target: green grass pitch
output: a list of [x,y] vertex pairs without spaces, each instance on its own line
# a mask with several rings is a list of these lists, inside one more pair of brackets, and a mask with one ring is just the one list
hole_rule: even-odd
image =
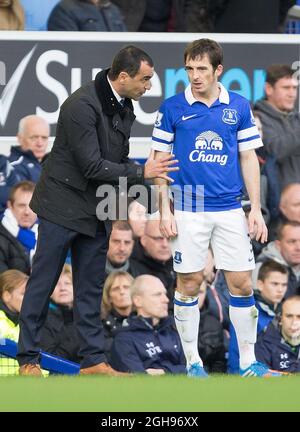
[[184,376],[173,376],[153,377],[140,375],[126,378],[98,377],[57,377],[41,378],[23,377],[9,377],[0,379],[1,398],[0,411],[7,412],[19,411],[24,412],[36,412],[40,411],[55,412],[63,411],[72,412],[80,411],[101,412],[195,412],[232,411],[236,412],[285,411],[300,411],[300,376],[295,375],[277,378],[241,378],[237,376],[211,376],[207,379],[188,378]]

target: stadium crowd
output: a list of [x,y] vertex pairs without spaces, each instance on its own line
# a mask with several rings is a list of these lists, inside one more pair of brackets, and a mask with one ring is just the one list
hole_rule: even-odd
[[[253,241],[256,263],[253,278],[256,306],[259,311],[258,336],[256,347],[257,359],[280,371],[300,372],[300,116],[295,107],[298,84],[289,65],[276,64],[269,67],[266,74],[265,97],[255,103],[253,113],[265,146],[257,150],[261,173],[261,198],[263,214],[269,230],[268,244],[261,245]],[[110,237],[106,265],[106,279],[104,284],[101,317],[105,332],[106,353],[112,366],[119,371],[147,373],[153,375],[185,372],[184,354],[172,317],[174,290],[176,286],[176,275],[173,270],[171,250],[167,239],[162,236],[157,219],[153,218],[139,202],[133,200],[128,209],[128,220],[115,220]],[[207,1],[153,0],[142,1],[102,0],[0,0],[0,30],[121,31],[163,32],[168,31],[207,32],[256,32],[268,33],[283,32],[287,11],[297,1],[243,2],[232,0]],[[47,157],[49,126],[43,118],[30,114],[20,120],[17,132],[18,145],[13,147],[9,156],[0,155],[0,191],[1,211],[0,234],[0,336],[17,341],[19,334],[18,317],[37,242],[39,220],[29,205],[36,183],[40,176],[42,163]],[[201,286],[199,300],[201,315],[198,346],[207,372],[238,373],[238,352],[234,331],[229,318],[229,294],[223,272],[214,268],[214,257],[209,250],[205,270],[205,279]],[[73,321],[73,300],[72,269],[69,256],[51,299],[47,320],[42,332],[41,349],[78,363],[78,341]],[[17,361],[0,357],[0,375],[18,374]],[[241,202],[245,213],[249,213],[249,199],[245,193]]]

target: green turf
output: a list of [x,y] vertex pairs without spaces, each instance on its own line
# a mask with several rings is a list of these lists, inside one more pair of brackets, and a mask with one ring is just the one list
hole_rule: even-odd
[[94,411],[98,412],[135,411],[157,412],[172,411],[193,411],[197,412],[206,411],[300,411],[300,376],[291,376],[265,379],[253,378],[244,379],[239,377],[229,376],[213,376],[206,380],[176,376],[153,377],[147,376],[139,376],[128,378],[90,377],[81,377],[53,377],[47,378],[17,377],[0,378],[1,400],[0,411]]

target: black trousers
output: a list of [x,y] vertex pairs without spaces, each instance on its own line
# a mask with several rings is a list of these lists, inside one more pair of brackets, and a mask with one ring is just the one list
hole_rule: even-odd
[[74,318],[79,340],[81,363],[82,368],[92,366],[106,360],[104,353],[104,340],[103,329],[100,317],[100,311],[105,270],[106,256],[108,244],[107,235],[103,224],[99,221],[99,228],[95,238],[90,237],[40,218],[38,241],[36,253],[33,262],[32,272],[27,285],[20,314],[20,332],[17,358],[20,365],[28,363],[39,363],[39,352],[40,334],[48,313],[49,300],[61,273],[69,248],[71,248],[74,295],[74,304],[73,308]]

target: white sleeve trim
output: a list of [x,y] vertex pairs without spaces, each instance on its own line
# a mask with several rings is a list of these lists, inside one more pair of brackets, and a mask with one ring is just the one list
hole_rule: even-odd
[[254,136],[259,135],[259,134],[258,130],[256,126],[255,126],[242,130],[238,131],[237,135],[237,139],[240,140],[248,138],[252,136]]
[[174,138],[174,133],[170,133],[157,128],[154,128],[153,133],[153,137],[160,139],[161,139],[168,142],[172,142]]
[[165,152],[171,153],[172,149],[172,144],[166,144],[162,143],[152,140],[151,147],[153,150]]
[[244,142],[238,144],[239,148],[239,151],[244,151],[252,149],[255,149],[263,146],[263,143],[261,139],[259,138],[256,139]]

